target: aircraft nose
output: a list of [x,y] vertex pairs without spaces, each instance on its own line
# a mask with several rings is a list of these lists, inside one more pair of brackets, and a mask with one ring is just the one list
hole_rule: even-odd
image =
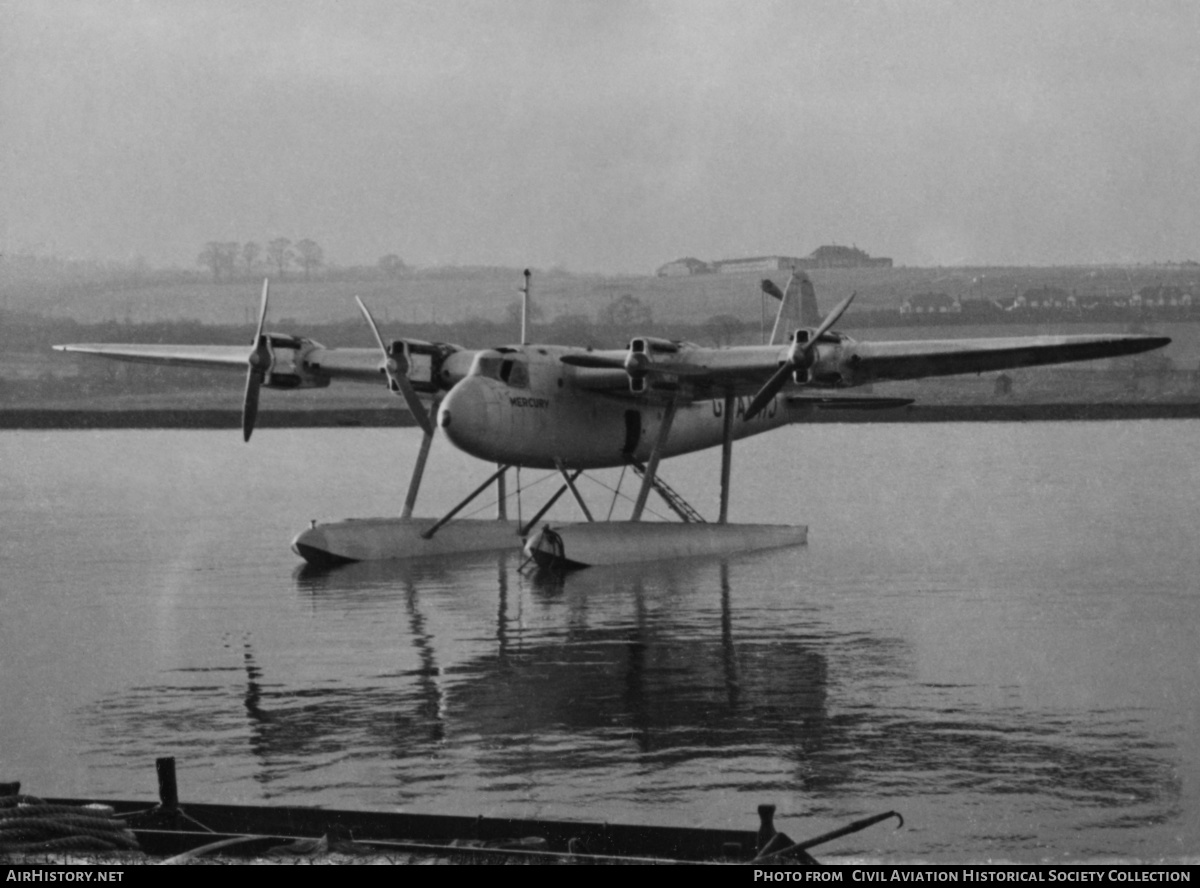
[[452,444],[465,452],[478,456],[481,449],[486,446],[490,434],[494,433],[488,421],[489,393],[485,384],[480,380],[470,377],[459,382],[444,398],[439,408],[437,418],[438,425]]

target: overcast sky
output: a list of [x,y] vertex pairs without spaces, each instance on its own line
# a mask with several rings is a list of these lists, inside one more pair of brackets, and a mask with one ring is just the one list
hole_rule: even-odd
[[193,267],[205,241],[313,237],[336,264],[372,263],[391,251],[413,264],[478,263],[644,273],[680,255],[711,259],[768,253],[805,254],[822,243],[854,244],[903,264],[1050,264],[1200,259],[1200,3],[1097,1],[700,2],[357,0],[331,2],[192,0],[0,0],[0,248],[77,257],[131,259]]

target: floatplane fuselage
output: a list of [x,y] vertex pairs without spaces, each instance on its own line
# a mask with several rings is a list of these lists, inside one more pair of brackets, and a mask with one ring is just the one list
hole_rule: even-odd
[[601,469],[649,461],[672,407],[671,427],[659,455],[663,459],[722,445],[726,433],[725,410],[733,407],[732,441],[779,428],[806,415],[809,408],[777,396],[748,421],[744,418],[751,396],[719,397],[673,404],[670,391],[639,399],[579,389],[608,371],[575,368],[561,362],[562,356],[579,353],[578,349],[535,345],[477,352],[471,371],[448,392],[437,412],[437,425],[455,447],[482,460],[531,468]]
[[[865,384],[1133,355],[1168,344],[1165,337],[1126,334],[860,343],[832,329],[852,300],[852,294],[822,319],[809,277],[795,272],[784,291],[764,280],[761,288],[781,303],[769,345],[719,348],[639,336],[624,349],[600,350],[529,343],[523,319],[521,345],[478,350],[408,339],[385,341],[365,305],[358,303],[378,348],[328,348],[310,339],[264,332],[268,286],[264,283],[257,330],[249,353],[237,347],[97,344],[54,346],[58,349],[135,362],[240,369],[246,373],[242,435],[249,441],[256,420],[260,388],[321,388],[336,380],[385,385],[402,399],[424,434],[401,516],[315,524],[293,540],[293,549],[309,562],[323,564],[508,548],[527,538],[526,551],[539,562],[578,566],[704,554],[724,554],[805,542],[805,526],[728,524],[730,466],[733,442],[805,419],[816,409],[877,409],[904,406],[910,399],[847,395],[845,391]],[[454,447],[498,467],[488,480],[440,519],[412,517],[431,442],[439,428]],[[721,500],[718,521],[709,524],[658,476],[660,460],[717,446],[721,447]],[[584,470],[631,466],[641,479],[628,521],[595,521],[575,482]],[[515,466],[558,471],[563,484],[528,521],[509,521],[505,515],[505,473]],[[530,536],[538,521],[568,490],[587,521],[549,526]],[[500,488],[498,520],[456,519],[461,509],[493,484]],[[682,523],[641,521],[650,492],[657,492]],[[798,303],[800,325],[785,338],[782,324],[787,307]]]

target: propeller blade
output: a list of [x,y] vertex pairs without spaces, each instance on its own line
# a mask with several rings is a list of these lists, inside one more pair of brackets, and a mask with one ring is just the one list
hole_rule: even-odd
[[395,358],[388,350],[372,316],[362,300],[356,295],[355,299],[363,315],[371,329],[384,357],[385,369],[389,382],[404,398],[407,408],[426,435],[432,435],[435,429],[431,417],[412,386],[406,372],[402,372]]
[[780,391],[793,371],[793,367],[790,362],[785,362],[759,391],[750,402],[743,416],[744,421],[748,421],[758,414]]
[[269,343],[263,333],[268,307],[269,279],[264,279],[259,316],[252,351],[248,358],[248,369],[246,387],[243,404],[242,420],[243,440],[248,443],[254,428],[258,410],[260,388],[264,381],[272,360]]
[[265,278],[263,285],[260,310],[254,344],[257,347],[259,340],[262,335],[268,308],[269,278]]
[[359,296],[355,296],[355,300],[360,310],[367,322],[372,332],[380,350],[384,355],[386,361],[390,359],[386,346],[383,339],[371,314]]
[[806,352],[811,350],[816,344],[820,337],[830,330],[835,323],[839,320],[842,315],[856,296],[856,292],[852,292],[849,296],[834,308],[810,338],[804,349]]
[[800,366],[801,360],[806,362],[816,346],[820,337],[830,330],[846,310],[857,294],[853,292],[849,296],[836,306],[808,339],[806,343],[798,350],[794,347],[789,357],[752,399],[743,416],[744,421],[748,421],[758,414],[779,392],[786,383],[789,376]]
[[420,427],[426,435],[431,435],[435,432],[433,422],[428,412],[412,387],[406,375],[399,375],[397,380],[401,394],[405,400],[407,408],[414,417]]
[[254,429],[258,408],[260,387],[266,375],[252,366],[248,372],[243,406],[242,421],[243,438],[244,442],[248,442]]

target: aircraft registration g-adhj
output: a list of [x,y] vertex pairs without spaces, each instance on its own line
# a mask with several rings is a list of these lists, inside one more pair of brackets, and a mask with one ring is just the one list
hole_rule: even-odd
[[[761,288],[780,302],[769,345],[714,348],[651,337],[635,337],[624,350],[529,344],[523,316],[520,345],[470,350],[446,343],[401,339],[385,342],[365,305],[356,301],[375,337],[377,348],[329,348],[309,339],[265,332],[269,283],[264,282],[257,332],[250,347],[94,344],[60,345],[54,348],[120,360],[192,367],[222,367],[247,372],[242,429],[247,442],[255,425],[260,389],[324,388],[334,380],[385,385],[402,400],[424,433],[401,516],[314,524],[294,538],[293,551],[317,565],[524,547],[539,564],[576,567],[696,555],[725,554],[804,543],[806,526],[728,523],[732,442],[801,421],[819,409],[875,409],[909,405],[910,399],[846,395],[844,390],[865,384],[1132,355],[1164,346],[1171,340],[1152,335],[1085,335],[881,342],[859,342],[832,329],[852,300],[852,294],[821,319],[810,278],[794,272],[784,292],[767,279]],[[436,428],[457,448],[498,466],[489,479],[441,518],[413,517],[413,509]],[[722,450],[719,517],[709,524],[657,475],[661,459],[719,446]],[[628,519],[596,521],[575,484],[583,470],[629,467],[641,478]],[[563,484],[531,518],[519,522],[506,518],[505,472],[523,467],[557,471]],[[464,507],[494,483],[499,487],[497,519],[455,519]],[[558,499],[569,490],[586,520],[536,527]],[[642,521],[651,490],[659,494],[681,521]],[[783,320],[798,305],[801,325],[783,338]],[[528,307],[530,276],[525,272],[523,307]]]

